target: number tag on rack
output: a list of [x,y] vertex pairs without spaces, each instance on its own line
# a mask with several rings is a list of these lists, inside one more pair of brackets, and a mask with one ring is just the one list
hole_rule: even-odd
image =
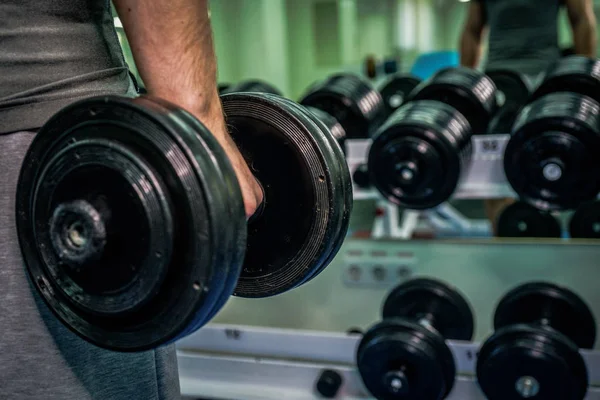
[[496,135],[477,135],[472,138],[473,143],[475,152],[475,157],[484,158],[492,157],[493,158],[502,158],[503,156],[506,144],[510,136],[502,134]]

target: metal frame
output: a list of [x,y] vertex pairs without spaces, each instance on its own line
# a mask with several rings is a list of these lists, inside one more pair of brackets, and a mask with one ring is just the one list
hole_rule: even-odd
[[[355,349],[361,337],[329,332],[291,330],[233,325],[209,325],[177,343],[178,357],[182,395],[187,397],[235,400],[257,399],[266,400],[296,399],[300,400],[321,399],[315,389],[315,385],[323,369],[335,369],[343,378],[343,384],[336,398],[354,400],[371,398],[363,385],[354,365]],[[458,373],[457,380],[447,400],[486,400],[474,379],[478,343],[449,341],[448,344],[454,354]],[[600,400],[600,351],[581,351],[588,367],[590,386],[586,400]]]

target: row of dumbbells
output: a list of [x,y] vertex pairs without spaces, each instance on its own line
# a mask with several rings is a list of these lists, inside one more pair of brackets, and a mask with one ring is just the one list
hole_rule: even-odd
[[551,212],[541,210],[523,201],[517,201],[502,210],[497,220],[497,237],[547,238],[560,238],[564,236],[563,232],[568,232],[568,237],[576,239],[600,239],[600,201],[595,201],[583,203],[569,216],[565,216],[565,230],[562,225],[563,219]]
[[[489,400],[513,400],[533,398],[543,400],[583,400],[588,389],[588,370],[579,349],[592,349],[596,336],[596,324],[592,312],[580,297],[568,289],[547,282],[534,282],[521,285],[508,292],[497,305],[493,322],[495,332],[484,341],[476,357],[476,372],[479,386]],[[356,359],[358,369],[364,385],[376,399],[385,400],[413,399],[426,400],[440,400],[450,395],[457,375],[456,360],[446,340],[471,341],[474,329],[474,318],[469,302],[455,289],[440,281],[428,278],[418,278],[401,284],[388,295],[382,308],[382,321],[370,328],[362,337],[357,348]]]
[[[327,113],[338,126],[341,145],[345,138],[373,138],[367,164],[357,171],[358,176],[367,174],[368,180],[357,178],[354,182],[375,186],[382,195],[391,201],[409,209],[426,209],[434,207],[448,200],[464,177],[472,157],[471,139],[473,135],[495,133],[512,134],[505,151],[504,164],[507,180],[522,200],[542,210],[559,210],[574,209],[586,202],[594,200],[600,190],[600,161],[593,154],[600,146],[599,88],[600,80],[595,72],[600,65],[598,60],[572,55],[560,60],[548,70],[541,84],[534,89],[531,79],[511,71],[488,71],[484,73],[465,68],[446,68],[425,82],[403,75],[392,76],[376,90],[366,79],[350,74],[337,74],[311,86],[299,102],[322,114]],[[246,82],[228,87],[224,92],[257,90],[280,93],[262,82]]]
[[598,174],[600,162],[593,154],[600,148],[600,127],[598,117],[600,97],[597,90],[600,81],[594,71],[599,64],[597,60],[574,56],[559,60],[547,73],[541,84],[531,93],[529,81],[515,73],[491,71],[487,75],[468,69],[445,69],[410,93],[408,101],[397,110],[375,134],[368,158],[368,169],[370,181],[386,198],[406,208],[423,209],[434,207],[449,199],[464,175],[472,157],[471,138],[474,134],[497,133],[512,134],[504,152],[504,168],[507,180],[521,199],[541,210],[562,210],[573,209],[596,198],[600,189]]

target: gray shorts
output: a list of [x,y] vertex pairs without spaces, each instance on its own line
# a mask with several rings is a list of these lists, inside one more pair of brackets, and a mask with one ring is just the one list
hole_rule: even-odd
[[117,353],[101,349],[86,342],[71,332],[58,321],[31,287],[24,268],[16,233],[14,213],[16,184],[22,159],[34,135],[31,131],[0,135],[0,399],[15,400],[39,399],[76,400],[96,399],[101,400],[127,400],[180,399],[176,353],[173,345],[156,350],[132,354]]

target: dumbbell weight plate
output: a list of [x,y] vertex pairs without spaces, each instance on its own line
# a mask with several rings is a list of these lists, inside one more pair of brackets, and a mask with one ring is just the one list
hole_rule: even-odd
[[420,100],[434,100],[445,103],[459,111],[469,122],[475,134],[485,133],[489,123],[497,108],[496,88],[492,80],[484,74],[468,68],[461,67],[457,68],[448,68],[440,71],[428,80],[421,83],[410,95],[409,101]]
[[278,96],[256,93],[226,95],[222,97],[223,108],[233,138],[265,192],[265,205],[261,215],[249,223],[246,254],[243,269],[234,294],[243,297],[263,297],[282,293],[309,280],[325,267],[344,239],[351,206],[351,200],[348,193],[350,178],[340,149],[333,138],[325,132],[326,128],[315,123],[313,117],[304,107]]
[[487,70],[485,73],[495,84],[497,91],[497,103],[500,108],[508,104],[518,104],[522,106],[526,104],[531,94],[532,90],[530,81],[528,77],[520,73],[511,70],[495,69],[493,70]]
[[583,204],[579,207],[577,209],[570,219],[569,228],[570,236],[573,238],[579,238],[600,239],[600,201],[594,201]]
[[[170,342],[187,333],[191,327],[205,323],[212,314],[225,286],[225,276],[238,274],[242,264],[245,221],[241,196],[233,170],[221,148],[208,131],[189,114],[163,101],[147,97],[133,99],[102,97],[81,101],[61,111],[38,132],[24,160],[17,191],[17,230],[24,259],[33,284],[58,318],[77,334],[96,345],[118,351],[135,351],[148,349]],[[100,221],[104,223],[105,242],[98,253],[91,245]],[[76,200],[86,200],[91,207],[75,207]],[[72,222],[79,222],[77,230]]]
[[307,107],[308,111],[310,111],[319,121],[325,125],[332,135],[336,140],[344,154],[346,153],[346,149],[345,145],[346,141],[346,133],[343,127],[334,117],[322,110],[312,107]]
[[420,79],[414,76],[400,73],[394,74],[385,80],[379,87],[379,92],[380,92],[384,102],[386,110],[386,114],[389,116],[403,104],[407,100],[410,93],[421,83]]
[[497,227],[499,237],[516,237],[537,238],[541,237],[550,238],[561,238],[561,228],[557,219],[549,213],[537,209],[529,204],[522,202],[515,202],[504,209],[498,218]]
[[444,399],[452,389],[456,372],[453,355],[445,343],[443,337],[420,325],[399,319],[390,319],[381,322],[369,329],[359,343],[357,350],[357,366],[362,379],[369,392],[378,400],[397,400]]
[[385,198],[401,206],[412,209],[426,209],[434,207],[448,200],[458,185],[465,169],[469,162],[472,150],[470,125],[464,117],[453,108],[438,101],[420,100],[408,103],[395,112],[377,132],[369,150],[368,161],[368,169],[371,182]]
[[368,138],[383,121],[385,117],[385,111],[382,97],[379,92],[372,87],[369,82],[354,74],[336,74],[322,82],[311,85],[309,90],[300,101],[302,105],[319,109],[326,112],[335,118],[342,126],[348,138]]
[[532,100],[542,97],[550,93],[563,92],[571,92],[580,94],[591,98],[600,104],[600,60],[578,55],[561,58],[547,71],[541,84],[535,91],[532,97]]
[[488,127],[487,134],[509,134],[520,111],[527,102],[531,92],[531,85],[529,79],[524,75],[514,71],[508,70],[502,70],[490,70],[486,71],[486,75],[493,81],[497,89],[497,101],[499,108],[493,117]]
[[556,210],[575,208],[581,203],[595,199],[600,190],[600,163],[596,155],[600,145],[600,105],[591,99],[577,94],[560,92],[547,95],[526,106],[520,114],[514,127],[512,136],[505,149],[504,168],[508,182],[523,200],[541,209]]
[[227,89],[231,87],[231,83],[223,82],[218,84],[218,90],[219,94],[223,94]]
[[544,319],[548,319],[554,329],[562,333],[575,343],[579,347],[588,349],[593,347],[596,335],[596,325],[594,317],[589,308],[581,298],[571,291],[563,287],[544,282],[532,282],[520,286],[508,292],[497,305],[494,317],[494,326],[496,330],[506,326],[517,324],[534,324]]
[[[303,281],[303,284],[314,278],[326,268],[337,254],[342,244],[348,230],[353,203],[352,180],[348,166],[345,157],[345,132],[339,123],[330,115],[320,110],[308,107],[305,107],[306,115],[314,122],[324,135],[329,142],[334,153],[334,158],[337,162],[338,170],[333,174],[340,178],[336,180],[337,190],[343,197],[344,210],[348,214],[339,219],[339,225],[332,229],[340,234],[334,241],[329,254],[328,258],[323,261],[320,268],[316,270]],[[287,103],[291,107],[298,107],[298,104],[288,99],[279,99]]]
[[443,338],[454,340],[471,340],[474,329],[474,317],[470,306],[460,293],[446,284],[430,278],[421,278],[411,280],[398,286],[387,296],[382,309],[382,317],[386,319],[398,317],[416,321],[426,317],[433,317],[434,324],[433,328],[437,330]]
[[479,350],[477,364],[477,380],[488,400],[520,400],[524,398],[545,399],[583,400],[587,390],[588,382],[586,365],[576,345],[560,333],[549,329],[519,324],[501,328],[485,341]]

